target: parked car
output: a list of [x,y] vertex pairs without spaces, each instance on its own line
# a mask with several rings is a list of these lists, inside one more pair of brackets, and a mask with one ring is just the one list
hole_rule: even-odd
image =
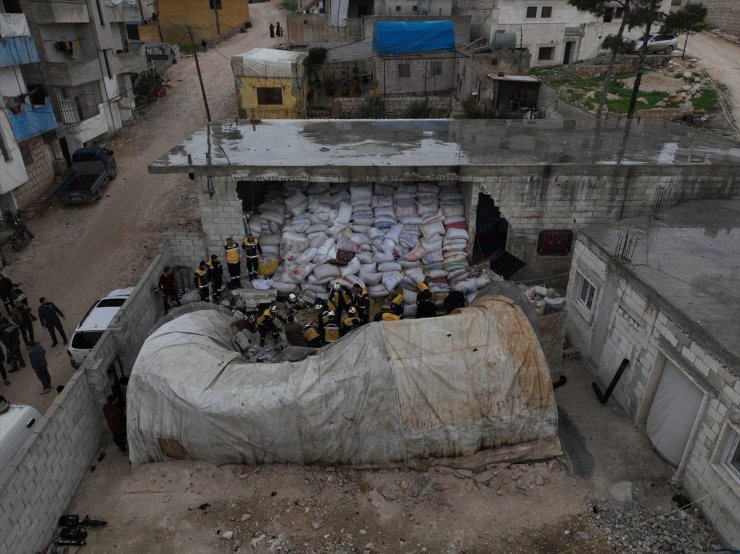
[[72,167],[55,193],[56,197],[66,204],[86,202],[91,202],[102,197],[105,185],[111,180],[115,179],[117,174],[117,163],[112,150],[99,147],[85,147],[75,151],[72,156]]
[[[651,34],[645,47],[647,53],[657,53],[657,52],[669,54],[677,47],[677,37],[672,34],[659,33],[655,34]],[[640,52],[643,48],[643,38],[633,39],[633,50],[636,52]]]
[[115,316],[133,291],[133,287],[112,290],[106,297],[97,300],[89,310],[75,330],[69,342],[68,351],[71,364],[75,369],[79,368],[100,339],[104,332],[108,327]]
[[8,464],[16,452],[38,427],[44,417],[37,410],[30,406],[22,405],[4,405],[9,409],[0,414],[0,472]]

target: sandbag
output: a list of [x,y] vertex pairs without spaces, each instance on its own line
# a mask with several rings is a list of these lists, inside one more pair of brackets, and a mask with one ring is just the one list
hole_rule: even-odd
[[381,272],[396,271],[400,271],[402,268],[399,262],[393,261],[383,262],[378,265],[378,270]]
[[323,264],[316,267],[313,272],[313,276],[315,276],[317,281],[328,279],[334,277],[339,277],[341,273],[338,267],[334,265],[328,264]]
[[360,270],[359,274],[359,278],[368,286],[378,285],[381,280],[381,273],[376,273],[368,272]]
[[403,274],[399,271],[389,271],[381,273],[381,281],[384,287],[389,291],[395,288],[400,283],[403,278]]

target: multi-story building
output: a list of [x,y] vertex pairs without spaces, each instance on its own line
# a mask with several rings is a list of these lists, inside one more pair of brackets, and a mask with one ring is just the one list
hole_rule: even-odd
[[54,133],[57,123],[50,101],[43,87],[36,83],[27,85],[21,69],[40,60],[24,14],[19,12],[17,4],[8,0],[0,0],[0,209],[14,211],[19,205],[23,206],[45,191],[53,184],[54,172]]
[[[515,34],[517,46],[527,48],[532,53],[531,66],[556,65],[594,58],[601,50],[602,41],[609,35],[617,33],[622,19],[622,9],[616,6],[600,18],[589,12],[579,11],[566,0],[472,0],[458,3],[455,13],[472,15],[471,39],[485,37],[493,40],[493,35],[497,30]],[[665,13],[669,12],[671,0],[659,0],[658,8]],[[641,29],[626,30],[626,36],[636,38],[642,34]],[[482,13],[490,14],[490,17],[481,17]]]
[[65,157],[82,145],[118,130],[132,115],[135,105],[131,76],[147,70],[145,51],[141,43],[129,41],[126,29],[127,22],[140,22],[142,17],[138,0],[95,1],[91,0],[20,0],[20,4],[28,20],[30,29],[39,49],[40,63],[22,68],[28,82],[43,83],[48,92],[59,123],[58,134]]

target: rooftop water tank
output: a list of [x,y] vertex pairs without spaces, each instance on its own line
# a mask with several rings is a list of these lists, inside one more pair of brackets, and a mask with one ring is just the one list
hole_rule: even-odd
[[511,32],[507,32],[503,30],[497,30],[492,34],[491,43],[492,50],[497,50],[505,48],[512,49],[516,49],[517,40],[516,33]]

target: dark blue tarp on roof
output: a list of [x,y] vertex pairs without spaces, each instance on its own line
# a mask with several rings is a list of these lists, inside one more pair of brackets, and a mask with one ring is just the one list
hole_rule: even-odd
[[451,20],[437,21],[410,22],[402,21],[380,21],[376,22],[373,41],[374,50],[376,54],[394,54],[428,52],[444,50],[454,51],[455,43],[454,30]]

